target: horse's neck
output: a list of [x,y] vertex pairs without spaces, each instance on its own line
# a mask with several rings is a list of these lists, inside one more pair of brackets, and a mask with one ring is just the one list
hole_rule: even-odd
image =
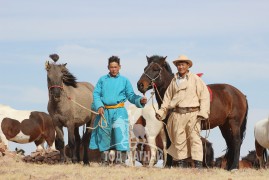
[[60,99],[59,101],[55,101],[55,100],[52,95],[49,99],[48,108],[49,113],[56,114],[62,114],[63,109],[62,107],[66,106],[68,104],[66,94],[65,96],[65,92],[64,92],[62,93],[61,94]]
[[159,106],[159,108],[162,103],[162,99],[164,98],[164,95],[166,91],[174,76],[175,75],[166,75],[168,76],[164,82],[165,83],[161,86],[158,86],[157,89],[158,93],[157,91],[156,99],[158,103]]

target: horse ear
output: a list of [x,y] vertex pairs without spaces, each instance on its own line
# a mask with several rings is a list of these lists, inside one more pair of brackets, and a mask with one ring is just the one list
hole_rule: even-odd
[[165,65],[166,64],[166,60],[167,56],[165,57],[163,57],[160,62],[161,65]]
[[67,68],[66,67],[67,63],[63,64],[59,67],[61,67],[61,71],[64,72]]
[[51,68],[50,67],[49,61],[46,61],[45,64],[45,68],[47,71]]
[[147,56],[146,56],[148,64],[149,64],[150,58]]

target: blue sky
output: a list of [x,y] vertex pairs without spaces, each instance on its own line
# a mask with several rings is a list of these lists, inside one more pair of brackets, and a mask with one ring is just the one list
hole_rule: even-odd
[[[269,87],[269,25],[268,21],[269,13],[269,2],[265,0],[236,0],[216,1],[212,0],[196,1],[169,0],[165,1],[155,0],[141,1],[112,0],[106,1],[87,1],[53,0],[41,1],[27,0],[23,1],[15,0],[11,1],[0,0],[0,103],[8,105],[15,109],[47,111],[48,95],[46,81],[45,61],[49,59],[49,54],[56,53],[60,56],[59,63],[66,63],[70,71],[76,76],[79,81],[86,81],[95,84],[100,76],[107,73],[107,59],[112,55],[117,55],[121,58],[122,68],[121,73],[129,78],[137,94],[136,82],[140,77],[146,64],[146,56],[157,55],[167,56],[167,61],[172,65],[172,61],[181,54],[187,55],[194,62],[191,72],[204,72],[203,80],[207,83],[225,83],[230,84],[238,88],[247,96],[249,103],[249,111],[246,137],[241,148],[241,156],[247,155],[248,151],[254,149],[254,142],[253,127],[256,121],[268,117]],[[215,151],[215,157],[222,155],[226,145],[217,127],[210,131],[209,139],[213,144]],[[34,150],[34,145],[22,145],[13,143],[11,148],[20,147],[30,152]],[[174,73],[177,70],[173,66]]]

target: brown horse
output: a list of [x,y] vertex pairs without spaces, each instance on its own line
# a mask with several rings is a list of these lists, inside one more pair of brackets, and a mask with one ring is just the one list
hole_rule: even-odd
[[[242,158],[239,162],[239,167],[240,169],[249,168],[257,168],[255,169],[259,168],[259,162],[257,157],[256,156],[256,152],[254,149],[253,151],[249,151],[249,154],[247,156],[243,157]],[[227,162],[226,154],[217,158],[216,159],[215,163],[215,167],[222,168],[222,169],[226,168]]]
[[3,133],[4,137],[1,138],[4,143],[8,148],[8,142],[7,140],[22,144],[34,142],[37,148],[36,150],[39,151],[45,150],[44,146],[45,140],[50,148],[47,150],[55,150],[54,141],[55,143],[55,131],[52,120],[49,114],[42,112],[34,111],[30,111],[16,110],[7,106],[1,106],[1,114],[0,118],[1,126],[1,132]]
[[[228,151],[227,156],[228,163],[227,164],[227,169],[230,170],[238,168],[240,152],[241,145],[245,134],[247,119],[248,105],[247,100],[244,94],[234,87],[230,85],[226,84],[212,84],[208,86],[212,92],[213,98],[211,102],[209,121],[202,121],[202,129],[205,130],[211,128],[219,127],[224,138],[226,142]],[[143,93],[153,88],[157,91],[156,99],[160,108],[165,92],[174,76],[170,66],[166,60],[166,57],[158,56],[156,55],[151,57],[147,57],[148,65],[144,68],[144,72],[141,77],[137,83],[138,90]],[[172,158],[171,156],[167,156],[167,166],[171,166]],[[168,140],[168,147],[172,143]],[[163,121],[167,122],[168,117]]]
[[[86,108],[90,108],[93,100],[92,98],[92,94],[94,87],[90,83],[82,82],[77,82],[76,79],[69,71],[66,67],[66,64],[60,64],[52,63],[46,62],[47,78],[48,88],[49,94],[48,111],[52,118],[55,126],[56,132],[56,138],[55,143],[56,147],[60,152],[61,163],[65,161],[64,150],[64,144],[63,127],[67,127],[68,133],[68,144],[70,151],[72,162],[80,161],[80,154],[79,152],[81,139],[79,133],[79,127],[87,122],[87,127],[89,126],[91,121],[93,117],[93,113]],[[88,164],[88,151],[89,142],[84,142],[84,153],[83,160],[84,164]],[[58,54],[49,56],[56,62],[59,58]],[[87,128],[87,134],[91,134]]]

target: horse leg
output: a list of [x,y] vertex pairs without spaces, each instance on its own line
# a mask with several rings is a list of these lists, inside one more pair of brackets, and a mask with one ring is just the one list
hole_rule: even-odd
[[[87,128],[86,129],[86,130],[84,134],[83,135],[82,141],[83,147],[83,161],[84,165],[89,165],[89,159],[88,155],[89,143],[91,135],[91,131]],[[85,127],[90,127],[90,123],[89,121],[86,125],[87,126]]]
[[4,143],[5,148],[8,150],[9,150],[8,141],[6,137],[2,131],[0,127],[0,142],[1,140],[3,144]]
[[[173,157],[169,154],[167,153],[166,163],[164,167],[167,168],[171,168],[173,163]],[[166,128],[164,128],[166,139],[167,140],[166,143],[166,149],[168,149],[169,148],[171,144],[171,140],[170,139]],[[167,123],[167,121],[164,122]]]
[[76,163],[78,159],[77,158],[76,146],[75,137],[75,128],[73,124],[71,125],[70,125],[67,127],[68,131],[68,145],[70,149],[71,159],[73,163]]
[[75,127],[74,131],[75,139],[75,150],[77,161],[78,162],[80,162],[80,150],[81,140],[79,132],[79,127]]
[[56,133],[54,129],[55,128],[50,128],[46,130],[42,136],[43,136],[49,147],[47,151],[49,152],[56,151],[55,144],[55,138],[56,134],[55,136]]
[[36,151],[43,151],[45,149],[44,146],[45,139],[42,137],[41,138],[35,141],[34,142],[37,148]]
[[151,155],[149,163],[149,167],[153,167],[154,164],[156,160],[156,151],[157,153],[156,149],[157,151],[156,142],[156,137],[149,137],[147,134],[148,145],[149,143]]
[[[229,164],[228,162],[231,156],[230,153],[231,155],[232,144],[232,140],[231,140],[232,138],[230,128],[228,123],[223,124],[225,125],[219,126],[219,128],[221,131],[223,137],[224,137],[227,147],[227,152],[223,158],[226,158],[226,162],[227,161],[225,169],[228,169],[228,164]],[[223,161],[222,159],[221,163]]]
[[163,165],[164,167],[167,161],[167,147],[166,149],[167,144],[167,140],[165,134],[164,127],[163,127],[160,132],[161,139],[163,143]]
[[264,168],[265,166],[263,155],[263,153],[265,149],[265,148],[262,147],[257,141],[256,139],[255,142],[256,155],[259,161],[259,166],[260,168]]
[[235,120],[237,119],[231,119],[229,120],[232,133],[232,147],[231,151],[233,151],[232,153],[232,157],[229,157],[232,159],[228,159],[228,170],[238,169],[239,168],[239,164],[240,152],[242,141],[240,133],[240,125],[238,121]]
[[137,142],[136,138],[131,138],[130,141],[130,146],[129,159],[128,157],[129,161],[129,165],[132,167],[136,166],[135,165],[135,158],[136,148]]
[[60,162],[62,162],[62,164],[65,160],[64,145],[64,139],[63,128],[62,126],[58,127],[60,126],[55,126],[56,135],[55,142],[56,149],[60,151]]

